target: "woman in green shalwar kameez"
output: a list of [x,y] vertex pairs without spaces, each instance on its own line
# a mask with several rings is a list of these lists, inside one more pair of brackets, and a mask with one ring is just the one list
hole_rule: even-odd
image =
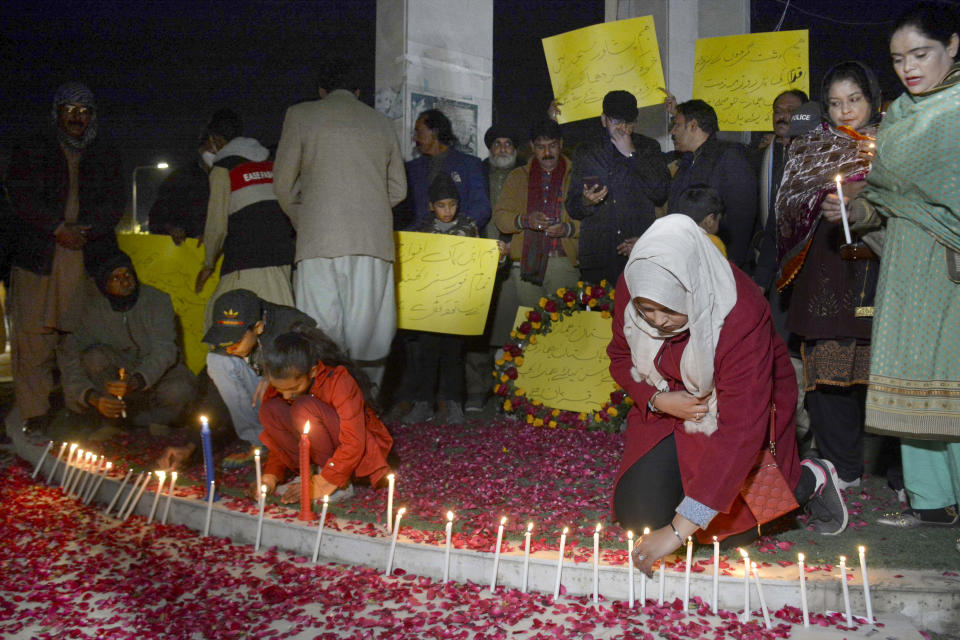
[[880,520],[884,524],[907,527],[929,524],[949,525],[958,523],[956,506],[960,498],[960,283],[960,275],[947,263],[960,260],[960,65],[955,62],[959,45],[957,16],[949,7],[920,4],[897,21],[890,43],[893,66],[907,91],[891,104],[879,130],[875,159],[867,186],[850,209],[857,228],[881,221],[886,225],[876,302],[866,420],[867,430],[901,437],[905,483],[912,509]]

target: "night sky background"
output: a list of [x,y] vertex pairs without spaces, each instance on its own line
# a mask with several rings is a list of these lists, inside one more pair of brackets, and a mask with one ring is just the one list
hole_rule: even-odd
[[[247,124],[245,133],[270,146],[278,140],[286,107],[313,96],[314,68],[328,51],[351,57],[368,80],[369,89],[363,97],[372,102],[374,71],[376,0],[321,1],[289,0],[212,2],[200,0],[69,2],[6,0],[0,4],[0,147],[4,160],[14,140],[49,125],[52,91],[62,82],[78,78],[93,89],[99,105],[100,135],[119,148],[126,176],[137,166],[164,160],[176,165],[194,161],[197,138],[212,111],[225,106],[237,109]],[[552,95],[540,38],[604,21],[604,0],[494,0],[494,117],[522,129],[543,115]],[[878,71],[886,99],[896,97],[902,90],[888,63],[887,38],[893,19],[909,6],[909,2],[865,0],[793,0],[786,11],[781,29],[810,29],[812,92],[828,67],[845,59],[858,58]],[[751,21],[753,32],[772,31],[786,8],[786,0],[752,0]],[[595,132],[595,121],[565,127],[567,139]],[[152,172],[159,181],[162,171],[141,173],[140,189],[149,192]]]

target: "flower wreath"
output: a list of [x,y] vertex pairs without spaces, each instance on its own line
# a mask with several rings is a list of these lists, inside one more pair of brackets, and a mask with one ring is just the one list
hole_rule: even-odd
[[547,407],[540,401],[527,398],[525,389],[517,387],[515,382],[518,376],[517,368],[523,365],[523,352],[527,345],[536,344],[538,337],[550,333],[552,324],[579,311],[599,311],[604,318],[610,318],[614,307],[614,289],[609,287],[606,280],[602,280],[597,286],[578,281],[576,291],[559,288],[555,295],[540,298],[537,309],[526,312],[526,319],[510,333],[511,340],[499,351],[493,373],[496,380],[493,390],[496,395],[503,398],[502,407],[507,414],[513,415],[536,427],[600,430],[618,432],[633,401],[620,386],[615,383],[608,402],[597,411],[592,413],[570,411]]

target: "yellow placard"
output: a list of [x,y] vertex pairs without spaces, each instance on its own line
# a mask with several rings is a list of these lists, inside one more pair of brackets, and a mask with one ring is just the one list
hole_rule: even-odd
[[204,247],[198,247],[196,239],[188,239],[177,247],[168,235],[133,234],[118,234],[119,247],[130,256],[141,282],[154,287],[170,295],[173,306],[182,326],[186,365],[195,373],[199,373],[204,366],[209,347],[203,342],[205,304],[216,288],[219,276],[219,267],[207,282],[201,295],[194,293],[194,287],[197,274],[204,264]]
[[416,232],[395,232],[396,254],[395,273],[398,328],[464,335],[479,335],[483,333],[491,300],[499,257],[496,240]]
[[613,90],[625,90],[633,93],[641,107],[663,103],[665,95],[660,89],[665,86],[653,16],[645,16],[586,27],[543,39],[543,45],[555,99],[562,103],[558,122],[563,123],[599,116],[602,110],[602,101],[605,94]]
[[772,103],[777,95],[788,89],[799,89],[809,93],[808,30],[783,31],[698,39],[696,43],[693,88],[693,97],[708,102],[717,112],[720,129],[726,131],[767,131],[772,129]]
[[578,311],[551,324],[551,332],[538,336],[536,344],[530,344],[524,349],[522,366],[518,367],[517,387],[525,389],[528,398],[541,401],[545,406],[568,411],[589,412],[598,410],[610,400],[610,393],[616,388],[608,369],[610,363],[605,351],[612,338],[612,319],[594,311]]

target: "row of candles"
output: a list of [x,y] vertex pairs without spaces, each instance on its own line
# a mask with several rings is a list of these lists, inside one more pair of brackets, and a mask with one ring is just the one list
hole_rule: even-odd
[[[67,495],[76,495],[85,505],[91,501],[113,464],[71,443],[61,477],[61,486]],[[746,622],[751,617],[751,574],[756,589],[765,626],[772,628],[756,564],[745,550],[739,549],[744,565],[744,605],[742,621]],[[311,508],[309,443],[308,438],[310,426],[307,421],[300,443],[301,507],[299,519],[309,521],[316,517]],[[388,484],[387,507],[387,531],[392,533],[386,568],[387,576],[392,573],[401,520],[406,510],[400,507],[394,518],[393,501],[395,486],[395,474],[387,475]],[[150,481],[152,472],[141,472],[117,511],[116,517],[124,521],[132,514]],[[209,427],[204,417],[202,428],[207,476],[206,513],[203,536],[209,535],[215,491],[212,460],[207,464],[206,450],[209,446]],[[259,497],[255,549],[259,551],[262,535],[267,487],[261,483],[260,451],[256,449],[254,459]],[[873,624],[872,605],[866,561],[866,549],[861,545],[858,549],[861,571],[867,623]],[[593,537],[593,602],[599,604],[599,586],[600,534],[603,526],[598,522]],[[491,593],[496,591],[504,529],[508,519],[503,516],[498,527],[490,586]],[[627,531],[627,547],[629,580],[628,606],[633,609],[635,598],[635,569],[633,559],[634,533]],[[713,538],[713,554],[712,610],[716,615],[718,608],[720,551],[718,538]],[[798,553],[798,562],[802,617],[804,626],[809,627],[804,554]],[[443,558],[443,582],[449,581],[451,542],[454,513],[448,510],[445,531],[445,548]],[[846,557],[840,556],[840,573],[847,626],[853,625],[847,576]],[[693,545],[692,538],[688,538],[686,546],[683,611],[689,606]],[[521,585],[521,591],[526,593],[528,585],[531,534],[534,526],[531,521],[526,527]],[[553,596],[558,599],[560,593],[564,554],[568,529],[564,528],[560,536]],[[329,495],[323,497],[318,529],[311,560],[317,563],[329,504]],[[165,471],[156,471],[158,482],[147,523],[153,523],[166,480]],[[166,524],[178,473],[172,472],[161,522]],[[118,490],[104,512],[108,516],[118,501],[133,472],[131,468],[127,473]],[[64,441],[47,481],[54,483],[58,467],[68,446]],[[664,563],[660,561],[658,605],[663,603],[665,583]],[[647,577],[641,574],[640,587],[640,603],[646,603]],[[33,473],[35,479],[52,446],[50,440]],[[643,535],[649,534],[649,528],[644,528]]]

